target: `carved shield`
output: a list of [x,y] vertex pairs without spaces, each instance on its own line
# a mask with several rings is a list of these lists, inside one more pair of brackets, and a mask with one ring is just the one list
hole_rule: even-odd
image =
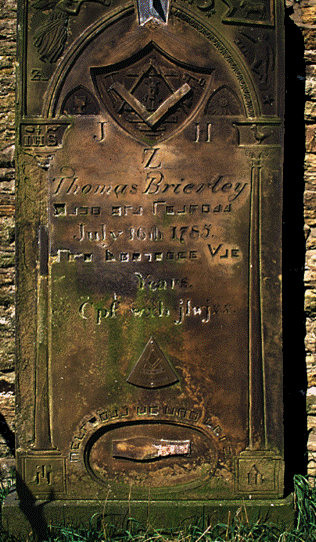
[[155,43],[150,43],[142,50],[128,59],[112,65],[91,69],[93,81],[101,100],[114,119],[128,132],[135,137],[149,143],[155,143],[169,137],[183,126],[200,106],[209,86],[212,76],[213,70],[208,71],[194,67],[176,60],[163,51]]

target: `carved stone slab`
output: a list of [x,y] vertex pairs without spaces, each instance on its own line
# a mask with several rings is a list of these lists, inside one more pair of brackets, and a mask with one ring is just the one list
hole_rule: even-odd
[[26,487],[35,498],[138,500],[157,499],[196,500],[283,497],[283,429],[281,321],[281,235],[283,135],[282,6],[277,0],[140,1],[118,0],[20,0],[21,27],[20,78],[18,101],[18,199],[17,360],[19,385],[17,406],[20,489]]

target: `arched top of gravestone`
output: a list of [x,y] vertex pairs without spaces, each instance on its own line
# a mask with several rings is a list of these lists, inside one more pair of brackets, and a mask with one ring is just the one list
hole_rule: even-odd
[[[115,68],[120,68],[123,74],[142,60],[144,65],[138,67],[144,77],[147,64],[152,62],[150,51],[155,51],[156,63],[156,75],[165,79],[161,71],[166,71],[168,62],[170,70],[174,66],[182,82],[170,87],[170,91],[165,91],[160,103],[164,102],[176,92],[185,92],[179,99],[194,102],[190,106],[189,116],[199,108],[205,108],[211,97],[221,89],[223,94],[233,102],[232,107],[228,107],[226,114],[254,118],[262,116],[259,94],[252,72],[246,65],[238,47],[228,43],[217,30],[182,8],[171,8],[167,25],[153,17],[142,26],[135,14],[134,6],[130,3],[119,10],[105,15],[85,30],[70,46],[58,66],[48,86],[42,112],[43,116],[47,118],[65,115],[64,103],[67,98],[77,88],[85,88],[90,102],[92,97],[100,104],[101,113],[105,110],[114,116],[111,106],[111,100],[102,89],[101,79],[111,75]],[[184,86],[186,72],[195,72],[198,80],[203,81],[199,94]],[[122,98],[122,80],[112,80],[112,96]],[[127,89],[131,93],[137,100],[137,93]],[[121,120],[120,124],[126,129],[125,121]],[[223,110],[216,114],[225,114]],[[194,47],[194,63],[192,52]],[[157,53],[161,57],[157,61]],[[133,131],[126,130],[137,136]],[[154,122],[156,118],[148,120]]]

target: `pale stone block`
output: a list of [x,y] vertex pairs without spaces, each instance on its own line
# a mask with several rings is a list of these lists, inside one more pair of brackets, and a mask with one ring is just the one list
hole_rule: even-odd
[[316,192],[307,190],[304,195],[304,201],[305,207],[304,211],[305,221],[308,226],[316,226]]
[[316,119],[316,102],[307,101],[305,105],[305,120],[314,122]]

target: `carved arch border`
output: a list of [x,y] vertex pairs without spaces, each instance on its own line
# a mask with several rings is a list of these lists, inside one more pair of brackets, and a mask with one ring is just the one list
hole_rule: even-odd
[[[198,31],[207,38],[222,55],[234,72],[240,85],[241,92],[243,96],[247,117],[253,118],[262,116],[258,98],[252,78],[247,69],[242,63],[236,54],[230,50],[231,48],[224,40],[217,35],[214,29],[210,30],[200,21],[187,12],[178,8],[173,7],[170,12],[176,17],[187,23]],[[243,72],[247,73],[249,82],[246,81],[246,78]]]
[[[67,75],[82,52],[86,44],[91,42],[100,33],[106,28],[116,22],[123,17],[130,15],[135,11],[134,4],[131,3],[124,8],[117,9],[115,13],[107,14],[87,29],[75,40],[66,53],[56,70],[48,86],[46,95],[43,105],[42,114],[44,118],[53,118],[56,114],[56,108],[63,83]],[[200,21],[186,12],[178,8],[172,7],[171,14],[187,23],[194,28],[209,40],[230,66],[239,82],[247,117],[254,118],[261,116],[261,109],[254,83],[248,69],[238,57],[232,47],[219,37],[215,31],[208,28]]]
[[90,43],[94,39],[105,29],[118,21],[118,20],[131,14],[135,11],[134,4],[135,3],[131,2],[126,7],[118,9],[110,14],[106,14],[94,24],[90,26],[74,41],[65,54],[55,72],[48,86],[45,98],[43,103],[42,114],[43,118],[50,118],[55,117],[57,104],[63,83],[67,75],[82,52],[87,43]]

